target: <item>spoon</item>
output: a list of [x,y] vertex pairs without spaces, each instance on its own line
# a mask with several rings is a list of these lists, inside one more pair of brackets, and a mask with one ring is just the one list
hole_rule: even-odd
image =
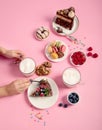
[[63,33],[69,40],[73,41],[77,41],[77,39],[75,37],[68,35],[64,32],[62,28],[58,27],[57,26],[56,30],[59,34]]
[[67,38],[69,39],[67,40],[71,40],[70,41],[75,43],[73,44],[81,44],[84,48],[85,44],[83,42],[76,40],[78,39],[74,37],[65,33],[62,28],[58,27],[56,27],[57,34],[58,33],[61,35],[65,34],[63,35]]
[[32,82],[36,82],[40,83],[41,82],[36,80],[30,79],[31,84]]
[[48,79],[44,78],[43,79],[39,81],[31,79],[30,80],[31,84],[33,82],[38,82],[39,84],[42,80],[45,81]]

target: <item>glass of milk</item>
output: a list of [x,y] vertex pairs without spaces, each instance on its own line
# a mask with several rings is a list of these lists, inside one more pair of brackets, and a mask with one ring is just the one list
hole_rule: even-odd
[[21,72],[24,76],[32,76],[34,74],[36,65],[34,60],[32,58],[26,57],[28,58],[24,58],[21,62],[20,61],[19,68]]
[[81,78],[81,74],[80,74],[79,70],[73,67],[68,67],[70,68],[65,69],[62,75],[63,83],[68,87],[73,87],[80,82]]

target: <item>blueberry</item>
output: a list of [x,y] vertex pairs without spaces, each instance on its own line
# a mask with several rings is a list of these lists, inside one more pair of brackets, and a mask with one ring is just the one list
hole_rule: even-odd
[[69,95],[70,98],[73,97],[73,93]]
[[74,103],[77,103],[79,101],[75,100],[74,99]]
[[76,95],[73,95],[73,99],[76,99]]
[[35,96],[39,96],[39,92],[37,92],[36,91]]
[[71,97],[69,100],[72,104],[73,100]]
[[75,103],[75,100],[72,100],[72,103]]
[[73,96],[76,96],[76,93],[72,93]]
[[68,106],[68,104],[64,104],[64,106],[62,107],[67,108]]
[[61,103],[59,103],[58,106],[61,107],[64,105]]

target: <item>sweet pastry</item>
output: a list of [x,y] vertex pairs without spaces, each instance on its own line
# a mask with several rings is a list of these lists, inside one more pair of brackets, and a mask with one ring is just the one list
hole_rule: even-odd
[[47,49],[47,51],[51,58],[54,59],[62,58],[63,57],[66,50],[66,46],[64,45],[59,41],[54,41],[50,43]]
[[62,46],[59,46],[59,51],[61,52],[65,52],[66,48],[64,45],[60,45]]
[[52,54],[50,55],[52,59],[58,59],[58,54],[56,52],[52,52],[54,53],[50,53]]
[[36,31],[36,38],[40,40],[42,40],[48,37],[49,35],[49,30],[46,28],[42,26],[43,27],[38,28]]
[[49,97],[53,95],[53,93],[50,85],[47,79],[42,79],[39,83],[38,87],[36,89],[31,95],[31,96],[36,97]]
[[[73,26],[75,14],[75,10],[74,7],[69,7],[71,8],[60,10],[59,9],[56,13],[56,18],[55,23],[56,23],[61,26],[69,30],[71,30]],[[59,31],[60,31],[60,30],[59,29]]]
[[51,68],[52,66],[51,62],[45,61],[47,62],[45,62],[41,65],[44,65],[46,67]]
[[58,54],[58,58],[62,58],[64,55],[64,53],[60,51],[58,51],[57,54]]
[[52,53],[53,51],[51,45],[50,47],[49,45],[47,49],[48,53]]
[[37,66],[35,72],[38,76],[42,76],[50,74],[52,65],[50,62],[47,61],[41,64],[42,65]]

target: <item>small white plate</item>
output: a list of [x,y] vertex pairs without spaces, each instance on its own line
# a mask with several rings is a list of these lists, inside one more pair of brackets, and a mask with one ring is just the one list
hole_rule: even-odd
[[52,59],[50,55],[47,50],[47,49],[51,43],[51,42],[48,44],[47,45],[45,48],[45,54],[48,59],[53,62],[59,62],[64,60],[64,58],[65,60],[67,56],[69,51],[68,47],[63,41],[57,40],[55,40],[61,42],[61,45],[65,45],[66,49],[64,53],[64,56],[60,58],[54,59]]
[[29,96],[37,89],[35,88],[39,87],[37,82],[34,82],[29,86],[27,94],[29,102],[35,107],[40,109],[44,109],[48,108],[52,106],[56,103],[57,99],[58,99],[59,93],[58,87],[54,80],[50,78],[41,76],[42,77],[39,77],[33,80],[41,81],[39,80],[43,80],[41,79],[46,78],[50,84],[52,89],[53,95],[50,97],[35,97]]
[[[54,17],[52,24],[52,26],[56,33],[60,35],[65,35],[65,36],[73,34],[78,28],[79,24],[79,21],[77,16],[75,16],[74,21],[74,22],[73,26],[71,30],[69,30],[61,26],[56,23],[55,24],[56,17]],[[58,33],[57,31],[59,27],[62,31],[63,29],[63,33]]]

